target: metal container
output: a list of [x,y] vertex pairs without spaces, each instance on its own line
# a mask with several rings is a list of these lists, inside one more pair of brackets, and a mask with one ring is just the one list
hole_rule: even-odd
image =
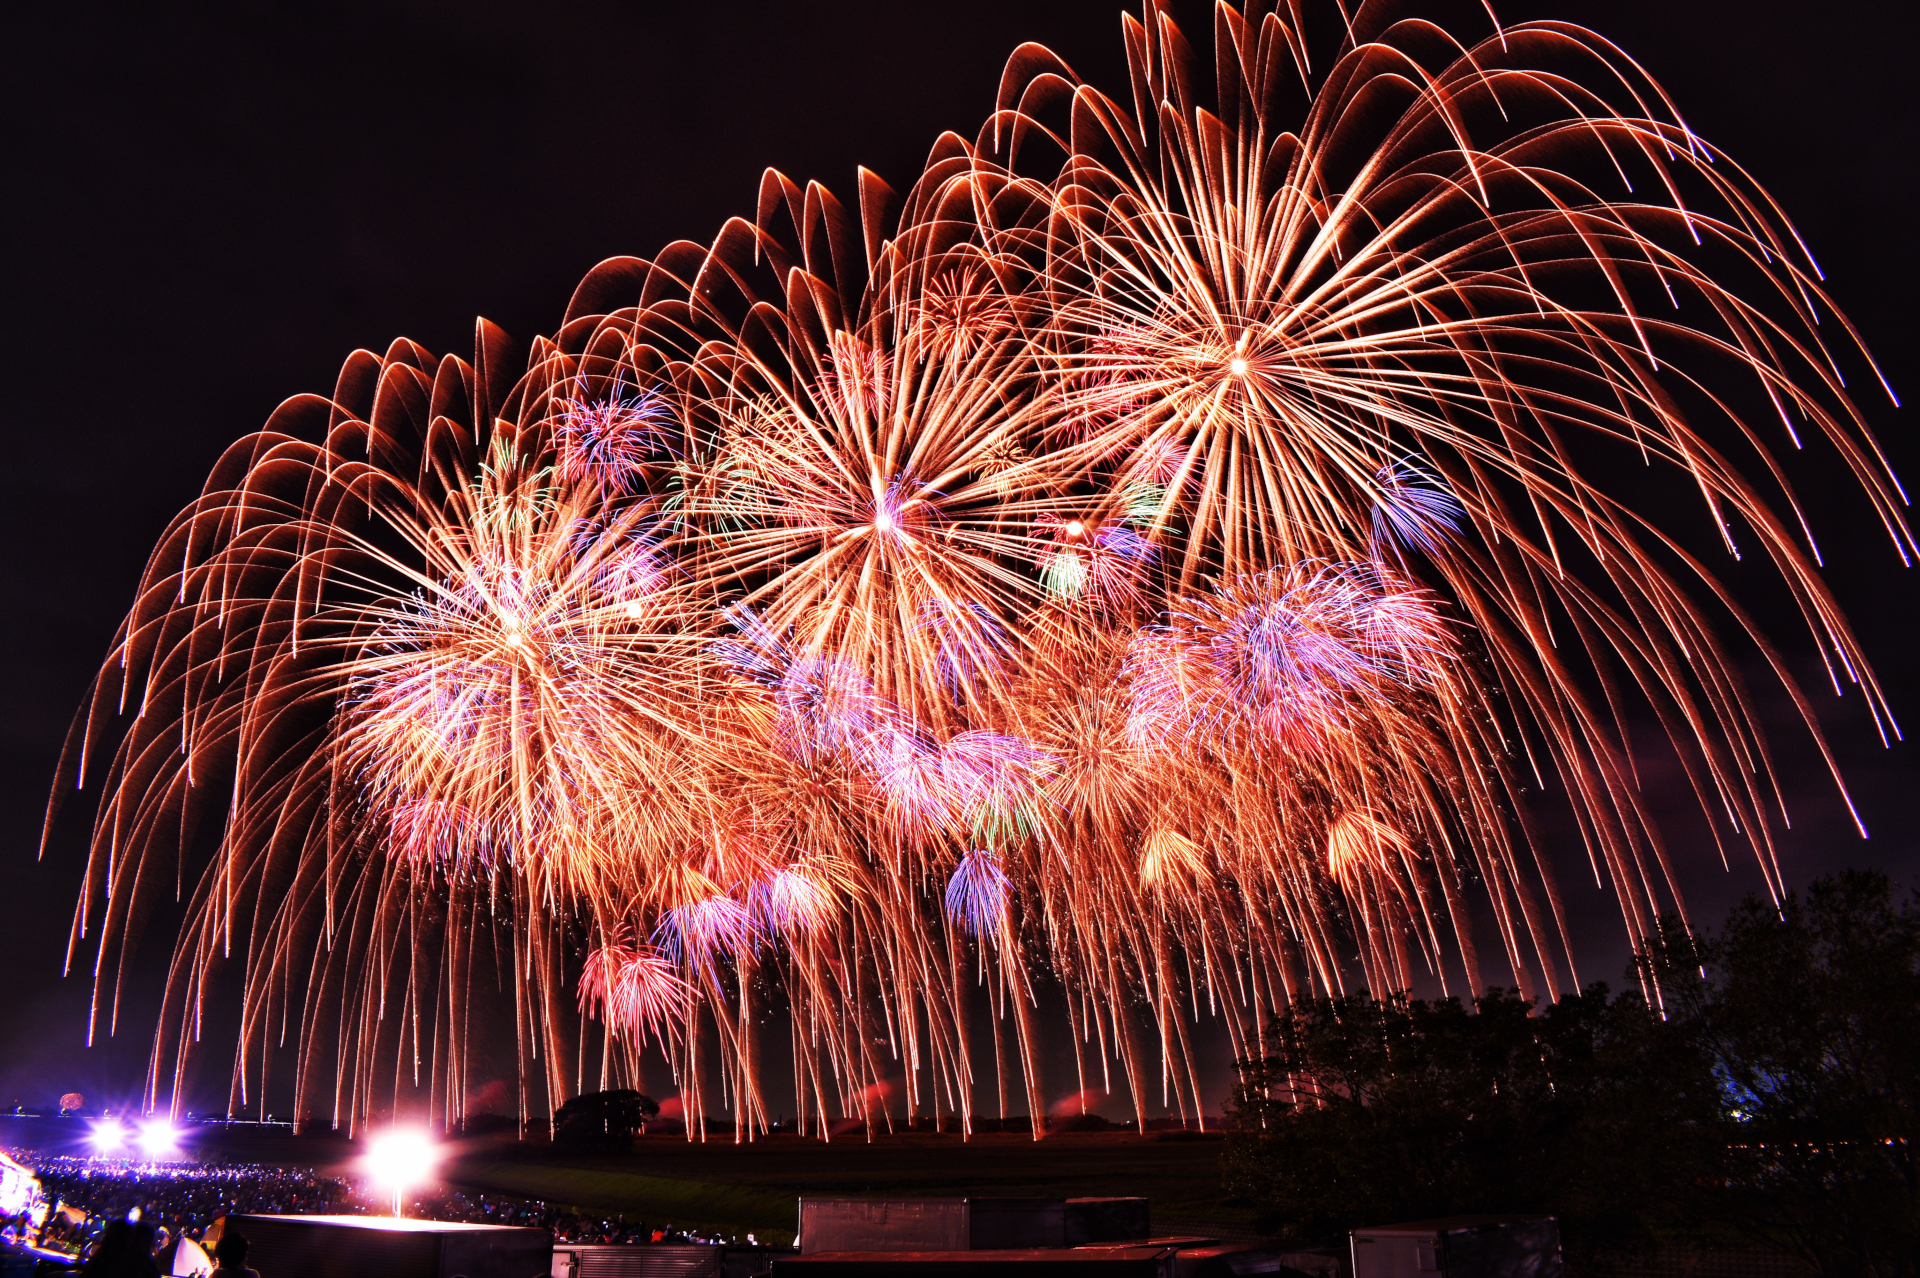
[[803,1197],[799,1199],[799,1248],[802,1256],[820,1252],[964,1251],[970,1247],[968,1199],[960,1198],[884,1199]]
[[1067,1198],[1064,1205],[1065,1246],[1077,1246],[1101,1243],[1145,1240],[1151,1237],[1151,1223],[1148,1200],[1142,1197]]
[[1440,1275],[1444,1278],[1562,1278],[1562,1261],[1556,1220],[1549,1216],[1465,1216],[1357,1229],[1351,1232],[1353,1278],[1420,1278],[1425,1275]]
[[1144,1246],[1089,1249],[996,1249],[988,1250],[824,1252],[774,1259],[771,1278],[887,1278],[893,1274],[909,1278],[1175,1278],[1173,1247]]
[[802,1197],[799,1206],[800,1252],[805,1255],[817,1252],[903,1251],[928,1252],[1054,1248],[1149,1239],[1150,1219],[1146,1198],[1085,1198],[1073,1199],[1009,1197],[902,1199]]
[[551,1278],[749,1278],[766,1270],[773,1256],[789,1254],[788,1249],[759,1246],[684,1244],[556,1244],[553,1251]]
[[1067,1245],[1067,1211],[1065,1200],[1048,1198],[976,1197],[967,1199],[968,1215],[967,1248],[972,1251],[1063,1247]]
[[234,1215],[227,1222],[249,1241],[248,1266],[274,1278],[551,1278],[552,1236],[546,1229],[426,1221],[386,1217]]
[[722,1278],[724,1247],[693,1244],[632,1244],[576,1245],[559,1244],[553,1250],[552,1278]]

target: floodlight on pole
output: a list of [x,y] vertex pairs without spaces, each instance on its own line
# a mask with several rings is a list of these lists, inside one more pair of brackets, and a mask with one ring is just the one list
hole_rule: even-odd
[[436,1161],[436,1148],[427,1134],[422,1130],[394,1128],[370,1140],[365,1165],[370,1178],[376,1184],[391,1188],[394,1196],[394,1217],[403,1216],[403,1195],[407,1189],[430,1178]]

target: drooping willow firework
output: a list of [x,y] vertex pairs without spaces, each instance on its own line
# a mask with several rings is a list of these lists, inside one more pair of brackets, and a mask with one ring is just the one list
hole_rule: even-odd
[[1574,979],[1561,897],[1522,790],[1557,787],[1635,942],[1680,895],[1633,769],[1632,718],[1656,719],[1719,841],[1744,840],[1775,885],[1773,768],[1736,657],[1757,646],[1825,751],[1809,701],[1670,514],[1676,482],[1695,492],[1727,550],[1770,559],[1839,683],[1857,682],[1885,732],[1892,718],[1820,571],[1778,450],[1819,441],[1849,465],[1903,559],[1915,549],[1901,492],[1844,385],[1831,330],[1865,362],[1783,214],[1613,45],[1561,23],[1494,28],[1470,45],[1437,19],[1304,3],[1216,9],[1212,84],[1165,12],[1124,20],[1131,86],[1108,97],[1035,45],[1016,51],[979,136],[942,135],[904,199],[862,170],[857,209],[769,172],[755,210],[713,240],[596,267],[515,380],[503,334],[482,321],[471,364],[404,342],[350,359],[331,398],[296,398],[232,451],[163,538],[70,743],[63,785],[109,760],[71,952],[96,945],[96,1017],[114,1016],[150,897],[193,880],[154,1051],[149,1098],[175,1097],[221,964],[237,955],[244,993],[232,1101],[264,1098],[278,1044],[294,1045],[296,1105],[355,1125],[403,1090],[450,1124],[464,1107],[476,971],[511,977],[522,1112],[668,1064],[695,1133],[713,1088],[742,1136],[767,1129],[762,1034],[783,1013],[803,1130],[926,1119],[969,1126],[990,1070],[1001,1110],[1045,1107],[1040,1006],[1066,1011],[1080,1088],[1117,1079],[1143,1119],[1155,1084],[1181,1114],[1203,1108],[1193,1016],[1216,1015],[1243,1055],[1289,998],[1352,987],[1478,989],[1491,974],[1552,998]]

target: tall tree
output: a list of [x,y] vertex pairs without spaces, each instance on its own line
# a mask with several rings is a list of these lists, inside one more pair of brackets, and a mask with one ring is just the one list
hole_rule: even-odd
[[1914,1149],[1920,1094],[1920,896],[1896,906],[1891,881],[1878,871],[1852,870],[1813,882],[1804,897],[1792,892],[1778,905],[1750,896],[1733,910],[1719,934],[1693,938],[1675,935],[1649,956],[1670,1015],[1695,1026],[1710,1051],[1727,1097],[1728,1176],[1724,1215],[1744,1232],[1800,1254],[1830,1274],[1913,1274],[1920,1254],[1920,1171]]
[[1532,1004],[1509,991],[1491,990],[1469,1010],[1457,1000],[1373,999],[1366,994],[1300,1003],[1276,1020],[1270,1039],[1274,1055],[1250,1064],[1236,1102],[1240,1132],[1225,1155],[1229,1190],[1259,1206],[1264,1224],[1300,1241],[1324,1239],[1361,1224],[1467,1212],[1552,1212],[1560,1216],[1571,1253],[1648,1234],[1663,1217],[1684,1212],[1701,1170],[1713,1162],[1717,1091],[1709,1060],[1682,1031],[1650,1014],[1637,992],[1616,997],[1597,984],[1534,1016]]
[[555,1144],[592,1152],[616,1152],[631,1147],[633,1135],[642,1128],[646,1119],[659,1114],[659,1104],[635,1089],[616,1089],[608,1091],[585,1093],[566,1102],[554,1112]]
[[1243,1063],[1236,1136],[1225,1155],[1229,1191],[1258,1207],[1265,1225],[1300,1241],[1327,1238],[1358,1225],[1461,1212],[1546,1211],[1559,1216],[1570,1260],[1592,1262],[1665,1236],[1709,1243],[1744,1239],[1795,1253],[1827,1275],[1914,1275],[1920,1262],[1920,1171],[1914,1156],[1916,1102],[1920,1102],[1920,897],[1897,906],[1887,875],[1849,870],[1775,903],[1749,896],[1716,932],[1693,934],[1670,919],[1629,970],[1635,985],[1655,993],[1653,1006],[1636,989],[1615,997],[1601,984],[1543,1009],[1497,988],[1473,1004],[1357,996],[1299,1002],[1274,1021],[1268,1058]]

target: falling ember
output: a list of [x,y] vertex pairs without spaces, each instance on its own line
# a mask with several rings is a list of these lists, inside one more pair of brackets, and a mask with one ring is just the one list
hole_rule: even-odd
[[579,1006],[583,1014],[596,1014],[612,1030],[634,1040],[657,1039],[671,1032],[682,1021],[695,993],[680,977],[673,964],[657,955],[616,942],[588,952],[579,981]]
[[652,939],[656,948],[671,963],[712,979],[717,973],[716,964],[736,958],[753,942],[756,932],[752,915],[745,905],[729,897],[717,895],[663,910]]
[[[1050,983],[1074,1010],[1074,1052],[1114,1052],[1116,1096],[1206,1112],[1187,1025],[1217,1015],[1237,1047],[1297,993],[1499,980],[1546,999],[1577,986],[1552,856],[1526,813],[1544,789],[1569,805],[1634,942],[1678,897],[1624,723],[1661,722],[1718,844],[1744,846],[1778,887],[1772,753],[1741,673],[1769,643],[1691,542],[1674,484],[1801,600],[1814,643],[1891,733],[1883,693],[1826,582],[1773,447],[1834,451],[1902,556],[1920,555],[1903,499],[1842,379],[1871,368],[1775,201],[1686,127],[1663,92],[1604,39],[1562,23],[1437,30],[1363,4],[1221,5],[1205,42],[1181,38],[1160,4],[1125,22],[1130,74],[1111,98],[1032,45],[1013,60],[983,129],[939,138],[920,177],[896,192],[863,170],[854,200],[768,172],[752,219],[729,221],[711,244],[597,266],[514,383],[505,335],[482,321],[470,362],[401,342],[350,357],[332,400],[299,396],[233,449],[163,535],[69,742],[55,790],[101,789],[70,961],[91,961],[103,1027],[137,963],[133,925],[179,883],[188,897],[153,1053],[149,1103],[180,1092],[222,961],[237,963],[243,1013],[229,1109],[259,1101],[284,1028],[299,1036],[294,1105],[348,1124],[412,1097],[450,1127],[469,1091],[467,1043],[512,1025],[523,1114],[550,1112],[577,1090],[675,1078],[690,1139],[723,1103],[742,1139],[767,1130],[764,1062],[791,1059],[803,1130],[878,1118],[881,1102],[970,1121],[981,1087],[1024,1092],[1032,1114],[1064,1090],[1033,1011]],[[988,1080],[973,1029],[990,1012],[999,1045]],[[1666,487],[1603,459],[1625,445]],[[1824,752],[1808,697],[1778,674]],[[1217,50],[1214,85],[1191,59]]]
[[754,907],[763,926],[770,933],[795,932],[809,934],[821,933],[831,926],[837,907],[834,891],[820,876],[803,869],[789,867],[777,871],[754,888]]
[[1395,859],[1414,855],[1412,847],[1401,833],[1368,814],[1361,812],[1347,812],[1338,817],[1330,828],[1327,839],[1327,869],[1332,878],[1348,893],[1361,892],[1369,875],[1381,881],[1390,880],[1397,872]]
[[1398,542],[1430,553],[1458,531],[1463,514],[1460,503],[1440,482],[1411,463],[1401,462],[1382,468],[1375,477],[1377,493],[1372,514],[1375,544]]
[[989,851],[974,849],[963,854],[948,883],[945,894],[945,906],[948,917],[977,937],[994,937],[1001,933],[1007,922],[1007,907],[1010,884],[996,857]]
[[592,484],[608,495],[628,493],[642,485],[644,466],[666,450],[672,417],[664,401],[655,394],[633,393],[618,383],[597,399],[580,386],[577,397],[563,398],[558,404],[554,426],[557,475],[570,484]]
[[1142,885],[1150,888],[1191,881],[1206,872],[1201,849],[1188,838],[1172,830],[1158,828],[1148,838],[1141,852],[1139,875]]

